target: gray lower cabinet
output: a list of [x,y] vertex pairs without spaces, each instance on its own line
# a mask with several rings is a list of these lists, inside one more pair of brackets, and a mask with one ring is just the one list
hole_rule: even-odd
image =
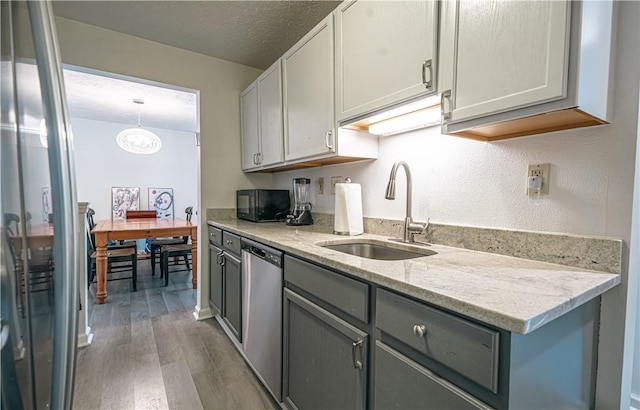
[[240,254],[240,237],[209,225],[209,287],[209,304],[214,314],[219,316],[223,319],[227,329],[234,335],[238,342],[242,342],[242,278]]
[[284,395],[286,404],[292,408],[303,409],[362,409],[366,408],[367,380],[368,335],[350,324],[292,291],[284,289]]
[[402,354],[381,342],[376,340],[375,353],[375,409],[399,409],[406,410],[410,409],[437,410],[491,409],[486,405]]
[[209,273],[210,277],[209,284],[209,303],[214,315],[222,313],[223,290],[222,279],[222,272],[223,268],[220,261],[223,254],[223,250],[211,244],[209,246],[209,262],[210,260]]
[[239,259],[227,252],[224,252],[223,259],[224,276],[223,285],[224,293],[223,304],[224,302],[223,319],[231,331],[240,343],[242,340],[241,330],[242,306],[242,284],[241,263]]

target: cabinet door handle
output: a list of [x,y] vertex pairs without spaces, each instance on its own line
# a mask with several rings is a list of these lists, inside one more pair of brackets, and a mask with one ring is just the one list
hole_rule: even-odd
[[333,143],[332,134],[333,136],[333,132],[334,131],[330,130],[326,132],[325,137],[325,144],[327,149],[331,150],[334,148]]
[[253,163],[256,165],[258,165],[258,153],[254,153],[253,156]]
[[259,152],[255,155],[257,155],[257,165],[260,165],[262,162],[262,154],[263,153]]
[[224,262],[223,261],[223,253],[221,250],[216,256],[216,260],[219,265],[223,266]]
[[[363,365],[362,361],[363,353],[362,351],[363,341],[364,340],[360,339],[355,342],[352,343],[352,359],[354,366],[355,369],[362,369]],[[357,355],[356,351],[359,351],[359,355]]]
[[415,324],[413,328],[414,335],[419,338],[422,338],[426,336],[427,330],[426,326],[424,325],[419,325]]
[[[441,114],[443,119],[446,120],[450,119],[451,115],[451,90],[449,89],[450,90],[445,90],[441,95]],[[445,111],[445,99],[449,101],[449,110]]]
[[[425,87],[425,88],[430,89],[432,86],[433,71],[432,64],[432,60],[431,59],[424,61],[422,64],[422,81]],[[429,79],[427,82],[426,76],[426,72],[428,68],[429,74]]]

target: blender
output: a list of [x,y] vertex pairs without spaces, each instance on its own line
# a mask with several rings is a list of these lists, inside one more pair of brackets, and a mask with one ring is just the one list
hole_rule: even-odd
[[294,207],[293,208],[292,215],[287,215],[286,224],[294,226],[305,225],[312,225],[314,222],[311,213],[311,204],[309,201],[311,179],[305,178],[295,178],[293,181]]

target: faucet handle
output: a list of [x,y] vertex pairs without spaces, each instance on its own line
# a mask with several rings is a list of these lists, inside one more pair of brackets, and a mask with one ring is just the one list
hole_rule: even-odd
[[408,231],[415,234],[421,234],[426,232],[428,228],[430,217],[429,219],[428,217],[427,222],[423,223],[417,222],[413,222],[409,223],[408,227]]

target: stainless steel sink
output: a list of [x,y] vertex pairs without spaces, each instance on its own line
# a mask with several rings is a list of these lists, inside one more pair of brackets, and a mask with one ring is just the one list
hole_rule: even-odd
[[362,242],[353,242],[351,243],[327,244],[320,244],[322,247],[365,258],[380,260],[403,260],[435,255],[437,252],[425,249],[406,250],[384,245]]

